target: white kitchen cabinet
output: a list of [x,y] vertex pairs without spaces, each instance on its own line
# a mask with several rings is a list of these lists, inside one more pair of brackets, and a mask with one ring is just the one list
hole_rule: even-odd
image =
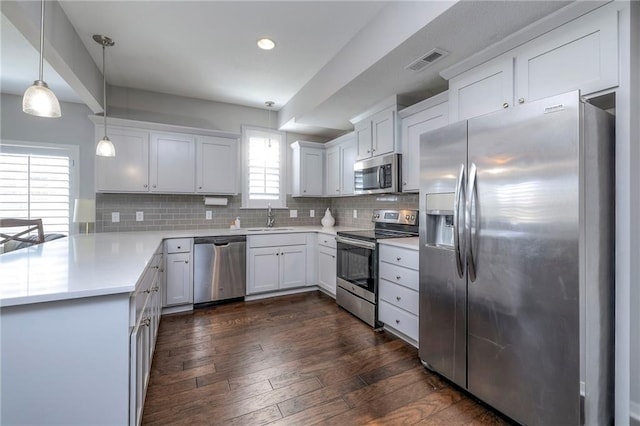
[[354,133],[352,132],[326,143],[325,191],[325,195],[330,197],[348,195],[353,195],[354,191],[354,175],[353,166],[356,160],[356,145]]
[[297,141],[290,145],[293,151],[292,168],[292,194],[294,197],[315,196],[322,196],[324,188],[324,159],[325,151],[324,144],[301,141]]
[[337,261],[336,257],[337,247],[335,237],[331,235],[319,234],[318,237],[318,285],[321,290],[335,298],[336,288],[337,266]]
[[193,193],[195,189],[195,141],[192,135],[161,133],[151,133],[150,138],[150,191],[164,193]]
[[380,246],[379,273],[379,320],[384,323],[385,327],[398,334],[414,346],[418,343],[418,332],[419,312],[418,307],[419,295],[418,250],[409,248],[388,245],[383,242]]
[[[108,135],[114,145],[116,152],[116,157],[104,157],[96,156],[96,191],[101,192],[147,192],[149,185],[149,136],[148,132],[131,129],[115,127],[108,127]],[[104,134],[104,128],[96,125],[96,140],[101,139]]]
[[513,106],[514,90],[514,60],[512,56],[507,54],[497,59],[481,65],[459,75],[449,81],[449,118],[451,122],[463,120]]
[[164,301],[163,306],[167,307],[181,305],[193,305],[193,269],[191,260],[192,256],[192,239],[170,239],[165,242],[165,280]]
[[357,148],[357,160],[365,159],[380,155],[391,153],[396,151],[396,136],[397,132],[396,121],[396,107],[391,107],[379,112],[368,118],[356,124],[354,128]]
[[594,11],[535,39],[518,49],[516,59],[516,99],[521,103],[532,101],[574,90],[580,89],[583,95],[618,86],[618,15],[616,9],[605,8]]
[[448,93],[444,92],[399,112],[401,119],[402,165],[402,192],[415,192],[419,191],[420,185],[420,136],[424,133],[444,126],[449,123],[448,115],[449,111],[448,104]]
[[238,152],[238,140],[228,138],[205,136],[196,136],[196,193],[224,194],[237,194],[237,179],[239,167]]
[[250,235],[247,239],[247,295],[307,286],[307,236],[303,233],[290,234]]

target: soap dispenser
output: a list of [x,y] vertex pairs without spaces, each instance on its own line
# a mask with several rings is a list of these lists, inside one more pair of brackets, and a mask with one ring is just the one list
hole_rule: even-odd
[[236,217],[235,222],[235,229],[240,229],[241,227],[240,218],[238,217]]

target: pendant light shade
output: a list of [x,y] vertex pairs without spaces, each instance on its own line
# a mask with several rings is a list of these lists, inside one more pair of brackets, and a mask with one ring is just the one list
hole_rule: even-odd
[[106,85],[105,62],[105,49],[115,44],[111,38],[101,35],[93,35],[93,40],[102,46],[103,60],[103,67],[102,71],[103,75],[103,100],[104,136],[98,143],[96,147],[96,155],[106,157],[116,157],[115,147],[107,135],[107,94]]
[[45,1],[41,0],[41,17],[40,40],[39,73],[39,79],[35,81],[25,92],[23,99],[23,112],[39,117],[56,118],[61,117],[61,111],[59,102],[55,94],[51,91],[43,80],[43,60],[44,38],[44,13]]

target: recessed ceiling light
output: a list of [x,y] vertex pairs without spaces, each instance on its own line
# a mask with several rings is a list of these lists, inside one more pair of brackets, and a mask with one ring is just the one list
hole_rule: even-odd
[[274,48],[276,43],[272,40],[268,38],[262,38],[257,41],[257,43],[258,47],[264,50],[270,50]]

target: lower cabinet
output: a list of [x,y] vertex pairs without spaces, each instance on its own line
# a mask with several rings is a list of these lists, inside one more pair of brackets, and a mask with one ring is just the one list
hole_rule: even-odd
[[324,292],[329,294],[335,298],[336,290],[337,258],[336,260],[336,244],[335,237],[327,235],[319,234],[318,237],[318,285]]
[[419,297],[418,250],[380,244],[379,283],[379,320],[384,323],[386,327],[398,333],[410,343],[417,346],[418,340],[418,305]]
[[305,234],[279,234],[277,235],[256,235],[247,237],[248,254],[247,269],[247,295],[307,286],[307,250]]
[[165,288],[163,304],[164,307],[169,307],[181,305],[189,305],[193,304],[193,269],[191,260],[192,258],[192,239],[188,238],[182,239],[172,239],[166,240],[165,245],[166,256],[165,259]]

